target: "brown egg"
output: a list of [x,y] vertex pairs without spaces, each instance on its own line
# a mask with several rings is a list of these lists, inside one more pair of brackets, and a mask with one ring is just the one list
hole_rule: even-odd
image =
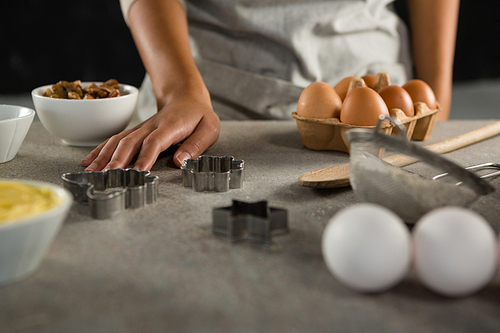
[[373,89],[375,83],[376,77],[375,75],[371,74],[367,74],[363,76],[362,77],[362,78],[365,82],[366,86]]
[[418,102],[422,102],[426,104],[429,108],[433,110],[437,108],[437,104],[435,95],[433,91],[429,85],[425,82],[418,79],[414,79],[409,81],[402,86],[410,95],[413,101],[413,103]]
[[384,115],[389,116],[389,111],[384,101],[380,95],[372,89],[367,87],[360,87],[353,90],[347,95],[342,107],[340,115],[340,121],[344,123],[360,126],[375,126],[377,123],[380,115]]
[[344,78],[335,85],[334,88],[340,97],[342,101],[344,101],[348,90],[351,79],[357,77],[355,76],[349,76]]
[[297,115],[309,118],[319,118],[323,119],[328,118],[339,118],[342,105],[342,101],[333,87],[327,83],[323,82],[313,82],[303,90],[299,98],[297,108]]
[[378,93],[382,97],[388,108],[390,110],[395,108],[400,109],[409,117],[413,117],[415,115],[414,106],[412,99],[407,91],[401,87],[396,85],[391,85],[381,89]]

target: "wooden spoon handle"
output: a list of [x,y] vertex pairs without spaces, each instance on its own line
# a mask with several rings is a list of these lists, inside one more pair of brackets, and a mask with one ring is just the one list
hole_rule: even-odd
[[[298,180],[299,185],[307,187],[320,188],[333,188],[349,186],[349,163],[341,165],[330,167],[309,172],[300,176]],[[425,146],[428,150],[441,154],[453,151],[460,148],[482,141],[500,134],[500,121],[491,124],[455,137],[429,145]],[[383,159],[387,162],[397,166],[405,166],[417,162],[418,159],[402,154],[396,154]]]

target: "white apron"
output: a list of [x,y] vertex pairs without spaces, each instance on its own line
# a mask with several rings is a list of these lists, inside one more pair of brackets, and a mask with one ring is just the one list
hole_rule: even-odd
[[[391,0],[198,0],[186,0],[182,2],[186,9],[189,25],[190,40],[193,56],[211,95],[214,109],[221,119],[292,119],[290,115],[295,109],[301,90],[313,81],[323,81],[334,85],[344,77],[352,75],[360,76],[384,71],[389,73],[393,84],[401,85],[411,78],[412,69],[407,29],[402,21],[391,9]],[[134,123],[145,120],[156,112],[156,103],[147,74],[141,88]],[[126,19],[131,0],[121,0],[123,13]]]

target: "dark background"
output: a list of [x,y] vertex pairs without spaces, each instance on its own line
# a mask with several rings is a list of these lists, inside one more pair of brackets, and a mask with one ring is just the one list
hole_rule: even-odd
[[[26,93],[38,86],[53,83],[62,80],[103,81],[113,77],[121,82],[139,86],[143,78],[145,71],[121,13],[118,0],[98,0],[76,1],[60,0],[44,1],[3,0],[0,10],[0,94]],[[456,82],[500,77],[500,67],[499,26],[500,0],[462,0],[461,4],[454,70],[454,78]],[[405,0],[396,0],[396,9],[406,19]]]
[[30,92],[33,88],[61,80],[104,81],[110,78],[115,78],[120,82],[139,86],[144,76],[145,71],[121,12],[118,0],[89,0],[83,1],[61,0],[44,1],[36,0],[2,0],[0,8],[0,94]]

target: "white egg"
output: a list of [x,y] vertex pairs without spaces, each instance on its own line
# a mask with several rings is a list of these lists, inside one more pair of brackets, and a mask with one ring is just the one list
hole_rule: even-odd
[[497,270],[500,266],[500,235],[498,235],[497,241],[498,245],[497,256],[498,261],[497,265],[498,263]]
[[411,238],[409,230],[400,217],[385,207],[369,203],[363,203],[351,206],[340,211],[333,216],[326,227],[322,239],[322,252],[326,265],[330,271],[340,282],[353,289],[362,292],[382,292],[394,286],[402,280],[407,274],[411,265]]
[[488,284],[497,272],[497,240],[493,229],[483,217],[473,211],[459,207],[446,207],[431,211],[422,217],[417,222],[413,231],[413,236],[415,251],[415,270],[422,283],[435,292],[445,296],[456,297],[469,295],[479,290]]

